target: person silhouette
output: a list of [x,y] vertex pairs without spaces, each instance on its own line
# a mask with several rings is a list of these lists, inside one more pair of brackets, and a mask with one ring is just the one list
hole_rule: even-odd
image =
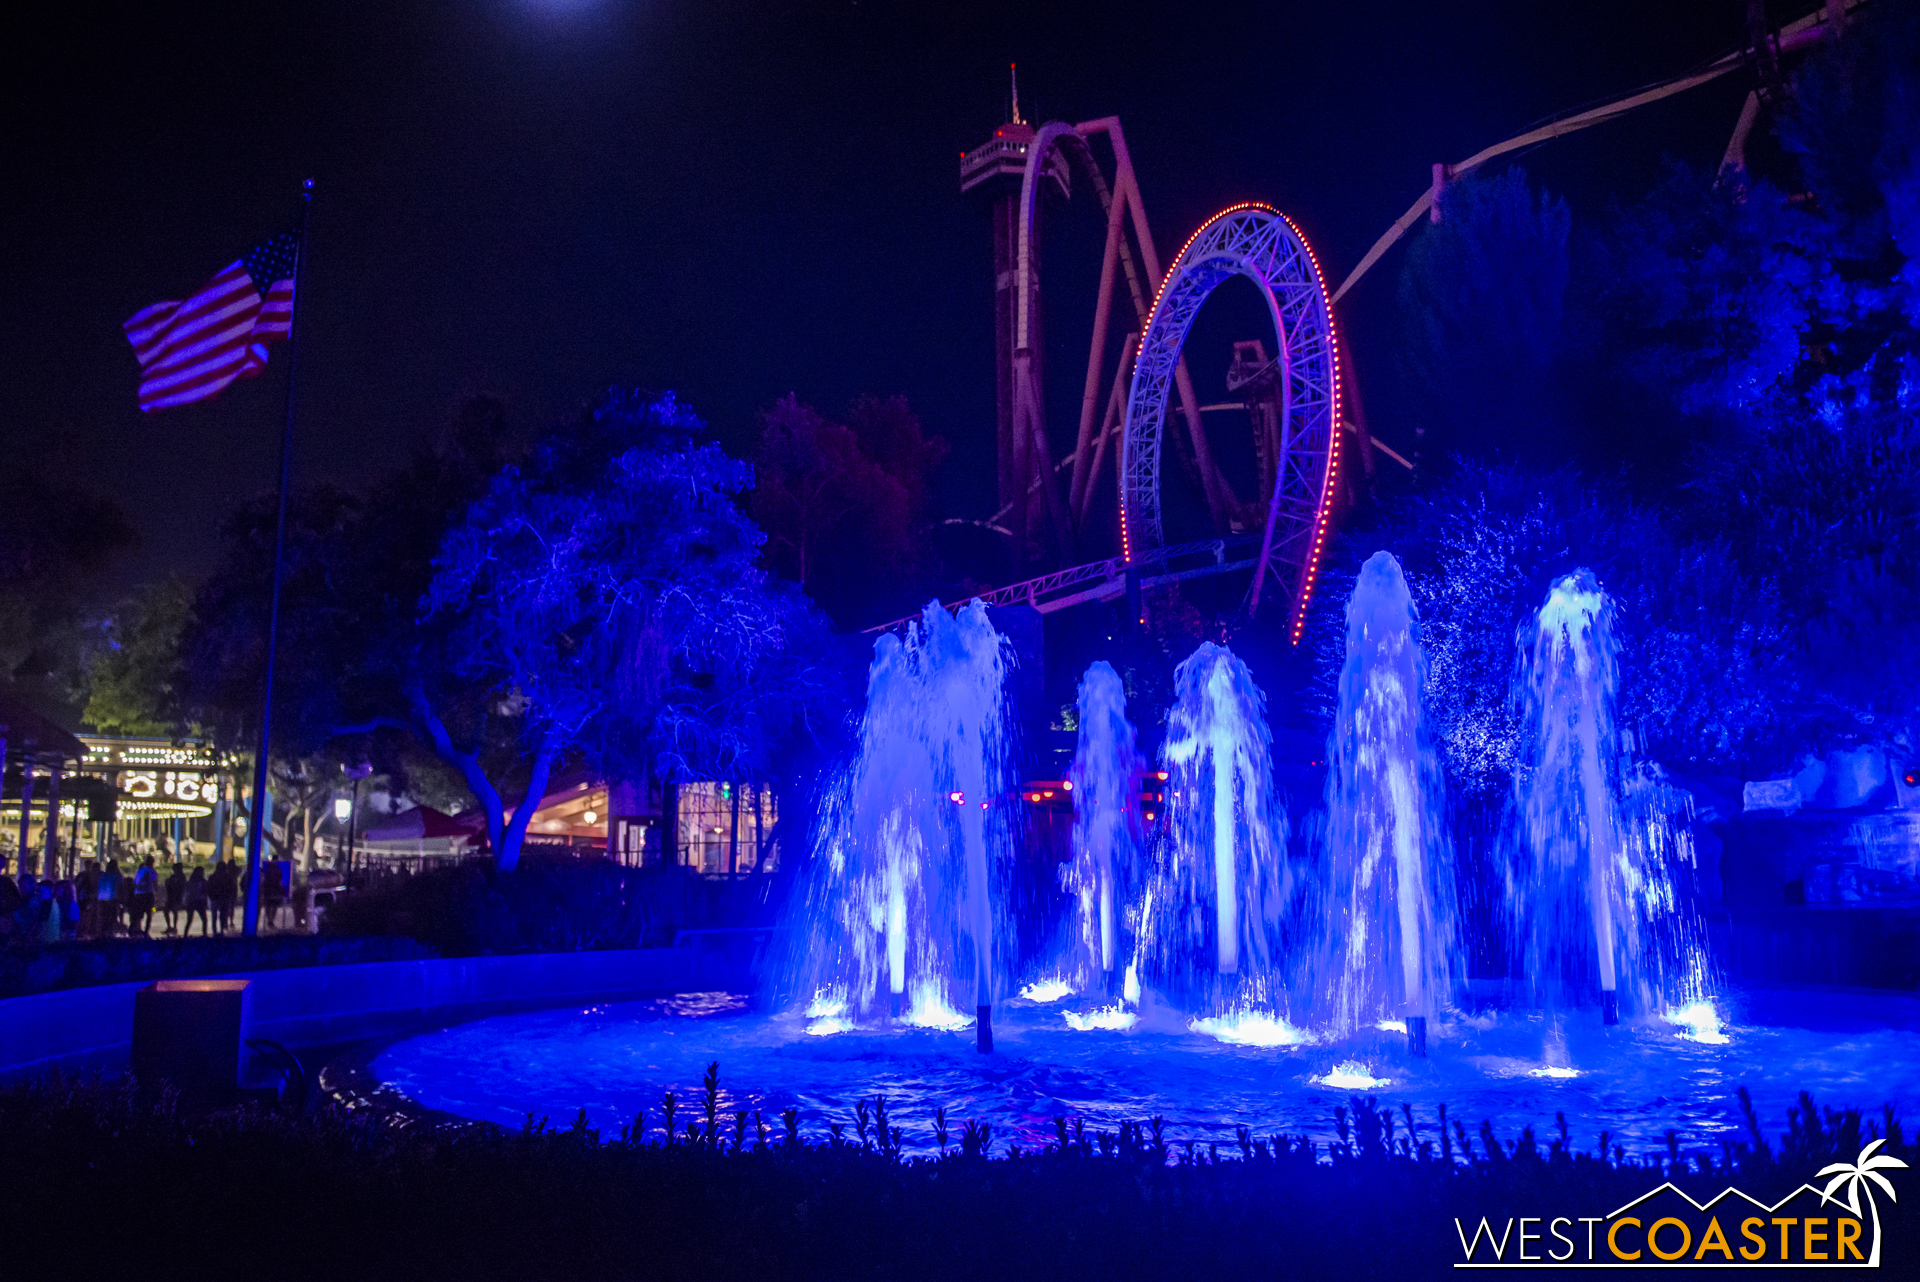
[[181,863],[175,862],[164,884],[164,896],[162,912],[164,921],[164,934],[171,937],[177,934],[177,917],[183,906],[188,880]]
[[182,900],[185,919],[181,933],[182,938],[190,936],[193,920],[197,915],[202,925],[203,938],[211,934],[208,916],[208,908],[210,900],[208,884],[204,868],[196,866],[184,887]]

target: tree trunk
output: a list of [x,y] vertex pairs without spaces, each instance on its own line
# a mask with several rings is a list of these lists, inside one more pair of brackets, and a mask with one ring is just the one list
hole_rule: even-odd
[[536,753],[526,793],[520,805],[516,807],[512,820],[506,826],[503,840],[496,853],[497,866],[502,872],[516,869],[527,826],[543,798],[555,755],[555,750],[550,740],[543,739]]
[[485,812],[490,846],[504,869],[512,867],[504,857],[505,833],[502,802],[498,790],[480,767],[478,751],[464,752],[454,747],[447,727],[434,711],[419,687],[407,691],[417,719],[437,753],[457,769]]

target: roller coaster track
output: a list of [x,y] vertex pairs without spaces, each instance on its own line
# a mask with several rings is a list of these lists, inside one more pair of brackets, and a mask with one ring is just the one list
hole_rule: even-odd
[[[1166,547],[1152,566],[1130,566],[1124,557],[1115,557],[1062,569],[989,591],[973,594],[944,604],[953,610],[976,598],[991,606],[1029,606],[1044,614],[1089,602],[1115,600],[1127,592],[1129,571],[1139,572],[1138,589],[1148,590],[1187,580],[1252,569],[1256,565],[1260,539],[1258,535],[1244,534]],[[915,614],[868,628],[869,633],[888,631],[919,617]]]
[[[1761,51],[1742,48],[1715,59],[1695,71],[1559,118],[1490,146],[1453,165],[1434,165],[1433,184],[1372,246],[1336,289],[1329,291],[1316,259],[1290,219],[1265,205],[1245,204],[1222,211],[1193,234],[1146,307],[1136,264],[1156,277],[1158,264],[1118,119],[1043,126],[1027,145],[1019,214],[1014,410],[1027,486],[1028,503],[1042,496],[1061,546],[1080,533],[1112,439],[1118,437],[1122,555],[1052,571],[977,596],[991,606],[1025,605],[1047,613],[1092,601],[1113,601],[1133,587],[1142,590],[1251,568],[1250,610],[1256,608],[1269,575],[1290,593],[1290,639],[1299,640],[1325,540],[1345,421],[1340,413],[1341,353],[1330,310],[1424,214],[1432,218],[1442,187],[1500,156],[1598,125],[1739,70]],[[1267,296],[1281,351],[1275,358],[1282,434],[1264,531],[1165,546],[1161,535],[1160,442],[1169,399],[1177,399],[1189,430],[1208,506],[1217,524],[1234,503],[1205,443],[1195,396],[1180,351],[1195,314],[1216,285],[1233,274],[1253,280]],[[1057,465],[1048,461],[1031,322],[1040,294],[1034,248],[1041,188],[1050,180],[1066,191],[1068,163],[1090,179],[1108,216],[1108,235],[1075,451]],[[1861,0],[1828,0],[1823,8],[1763,35],[1774,59],[1834,35]],[[1139,327],[1126,335],[1103,422],[1095,427],[1117,268],[1127,281]],[[1758,106],[1750,93],[1724,163],[1737,166]],[[1115,152],[1115,177],[1109,185],[1086,144],[1095,134],[1106,134]],[[1027,503],[1005,506],[987,526],[1017,508],[1015,527],[1024,546]],[[1065,498],[1054,489],[1054,474],[1072,467]],[[868,629],[876,633],[910,622],[910,616]]]

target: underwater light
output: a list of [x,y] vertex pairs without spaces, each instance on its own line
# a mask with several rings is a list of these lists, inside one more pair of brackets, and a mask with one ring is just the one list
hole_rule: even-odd
[[1282,1017],[1258,1011],[1242,1011],[1219,1017],[1193,1020],[1189,1024],[1190,1030],[1211,1036],[1224,1043],[1260,1047],[1283,1047],[1310,1044],[1314,1039],[1312,1034],[1289,1023]]
[[972,1027],[975,1021],[974,1017],[963,1014],[951,1008],[935,984],[917,984],[913,987],[911,1004],[900,1022],[913,1027],[952,1032]]
[[1682,1038],[1706,1044],[1727,1044],[1731,1040],[1722,1030],[1719,1018],[1711,1002],[1697,1001],[1667,1012],[1664,1017],[1670,1023],[1681,1026],[1686,1030],[1679,1034]]
[[1358,1061],[1343,1061],[1323,1076],[1317,1076],[1309,1079],[1319,1084],[1340,1089],[1369,1089],[1381,1087],[1391,1084],[1389,1079],[1373,1077],[1367,1065]]
[[1076,1031],[1126,1031],[1138,1023],[1139,1015],[1116,1005],[1094,1010],[1085,1014],[1072,1011],[1062,1011],[1063,1016],[1068,1026]]

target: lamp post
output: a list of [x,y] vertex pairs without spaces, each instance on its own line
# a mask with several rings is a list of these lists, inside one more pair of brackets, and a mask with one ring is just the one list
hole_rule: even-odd
[[372,765],[366,761],[346,769],[345,773],[353,780],[352,800],[336,797],[334,804],[335,818],[347,825],[348,844],[345,872],[343,878],[343,888],[349,884],[356,845],[356,833],[353,820],[358,810],[358,793],[361,781],[372,773]]
[[[348,798],[336,796],[333,801],[333,816],[338,824],[346,825],[348,842],[348,864],[350,869],[351,851],[352,819],[354,808],[354,801]],[[357,779],[355,785],[357,793]]]

